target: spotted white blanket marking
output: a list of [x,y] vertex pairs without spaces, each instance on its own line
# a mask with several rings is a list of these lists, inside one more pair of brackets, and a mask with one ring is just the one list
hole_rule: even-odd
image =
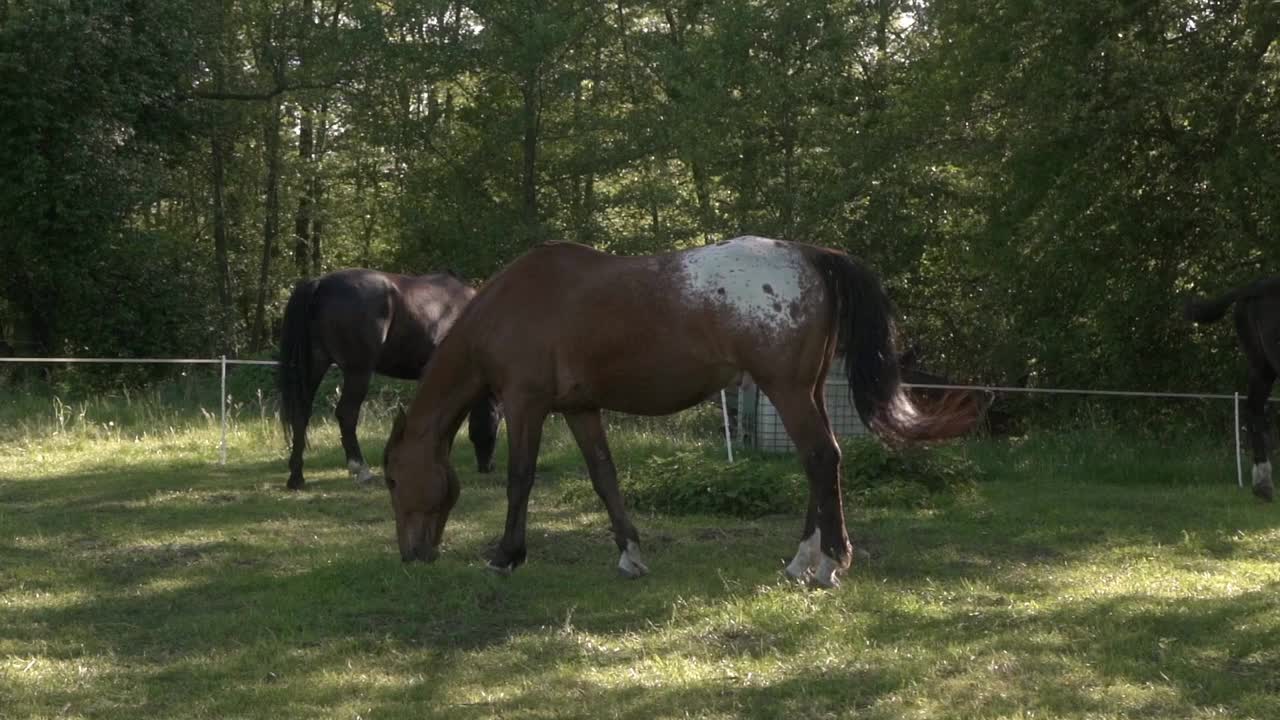
[[773,335],[799,326],[807,313],[806,293],[821,280],[798,248],[777,240],[746,236],[680,253],[679,260],[685,298],[693,304],[707,304],[727,310],[735,319]]

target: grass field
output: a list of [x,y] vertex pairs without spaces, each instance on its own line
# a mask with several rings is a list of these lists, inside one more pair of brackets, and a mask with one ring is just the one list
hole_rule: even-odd
[[[345,477],[333,425],[320,426],[308,457],[310,490],[285,493],[282,440],[272,425],[245,408],[234,429],[228,466],[216,466],[218,431],[212,418],[142,407],[116,424],[87,406],[7,417],[0,444],[0,717],[642,718],[1275,718],[1280,717],[1280,508],[1261,505],[1235,486],[1233,460],[1219,443],[1136,440],[1101,431],[968,444],[963,451],[985,472],[976,491],[930,509],[849,507],[849,528],[860,551],[856,566],[838,591],[813,591],[782,583],[779,571],[797,541],[801,511],[754,520],[638,515],[651,575],[639,581],[621,580],[604,512],[569,489],[586,481],[577,454],[561,429],[549,433],[531,508],[530,563],[508,579],[483,572],[481,556],[501,533],[506,497],[498,479],[474,475],[466,442],[458,445],[464,490],[440,561],[430,566],[399,563],[385,489],[354,487]],[[718,453],[689,436],[664,437],[639,426],[614,434],[620,463],[675,450]],[[361,429],[371,461],[380,459],[386,417],[373,417]],[[793,473],[791,461],[751,459]]]

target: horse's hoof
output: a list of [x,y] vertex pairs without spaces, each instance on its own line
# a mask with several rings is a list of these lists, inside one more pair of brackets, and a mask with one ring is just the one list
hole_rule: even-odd
[[617,568],[620,575],[625,578],[636,579],[649,573],[647,566],[642,562],[638,543],[633,540],[628,540],[626,548],[620,556]]
[[810,582],[812,586],[825,589],[834,589],[839,587],[840,581],[838,576],[843,568],[842,564],[836,562],[824,554],[820,562],[817,570],[814,574]]
[[286,485],[286,489],[292,491],[296,491],[304,489],[305,485],[305,480],[301,478],[296,479],[290,478]]
[[618,572],[621,577],[630,580],[638,579],[648,574],[649,570],[645,564],[638,562],[632,562],[630,565],[625,567],[620,564],[618,567]]
[[1252,491],[1255,496],[1261,500],[1267,502],[1272,502],[1274,498],[1274,486],[1270,483],[1266,483],[1264,484],[1256,484],[1252,486]]
[[487,464],[480,464],[477,469],[480,474],[489,474],[495,471],[496,467],[496,463],[491,462]]
[[803,585],[809,583],[813,577],[812,570],[806,569],[798,573],[794,571],[788,564],[783,571],[784,579],[789,582]]
[[505,577],[509,577],[512,573],[514,569],[514,563],[505,565],[496,564],[492,561],[486,564],[486,570],[495,574]]
[[369,475],[361,477],[360,475],[353,478],[354,484],[361,487],[369,487],[374,485],[380,481],[380,477],[378,475],[370,473]]
[[809,580],[809,586],[818,589],[832,590],[839,588],[840,584],[838,577],[834,574],[827,578],[824,578],[816,574]]

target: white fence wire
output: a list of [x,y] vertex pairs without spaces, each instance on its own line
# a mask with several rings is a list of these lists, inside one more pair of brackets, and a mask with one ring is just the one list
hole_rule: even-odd
[[[1132,391],[1073,388],[1032,388],[1008,386],[917,383],[903,383],[908,388],[968,391],[989,393],[1060,395],[1143,398],[1219,400],[1232,400],[1234,408],[1234,446],[1238,486],[1244,488],[1242,459],[1240,452],[1240,394]],[[219,451],[219,465],[225,465],[227,457],[227,408],[226,375],[228,365],[259,365],[278,366],[278,361],[229,359],[224,355],[217,358],[89,358],[0,357],[0,363],[53,364],[175,364],[220,365],[220,411],[221,439]],[[728,461],[733,462],[731,434],[725,394],[722,389],[720,396]]]

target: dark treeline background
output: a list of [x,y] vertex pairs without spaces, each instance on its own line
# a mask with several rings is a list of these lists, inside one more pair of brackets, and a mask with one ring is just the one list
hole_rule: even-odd
[[1240,371],[1228,325],[1195,332],[1179,316],[1181,294],[1217,291],[1279,269],[1280,4],[1269,0],[864,0],[844,2],[765,0],[0,0],[0,350],[19,355],[260,355],[271,351],[283,303],[296,278],[356,265],[414,273],[450,267],[479,281],[537,242],[563,238],[626,254],[658,251],[749,232],[842,248],[866,259],[884,276],[926,365],[960,379],[1007,382],[1032,371],[1041,385],[1217,390],[1237,385]]

